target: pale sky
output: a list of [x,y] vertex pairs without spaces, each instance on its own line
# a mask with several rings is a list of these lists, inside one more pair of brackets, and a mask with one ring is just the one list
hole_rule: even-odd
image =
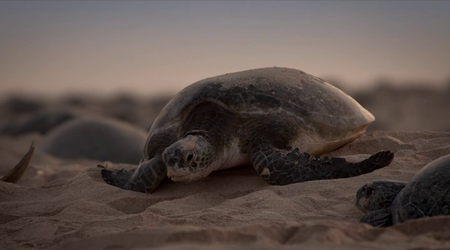
[[275,66],[296,68],[320,77],[337,77],[347,84],[361,88],[378,77],[382,76],[400,80],[423,79],[439,81],[450,78],[450,1],[248,1],[72,1],[0,1],[0,94],[12,91],[52,95],[82,90],[98,93],[113,93],[123,90],[148,95],[155,95],[161,92],[175,92],[196,81],[211,76],[254,68]]

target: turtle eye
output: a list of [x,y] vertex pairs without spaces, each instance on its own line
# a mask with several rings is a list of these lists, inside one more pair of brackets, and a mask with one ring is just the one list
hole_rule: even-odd
[[365,197],[371,197],[373,193],[374,189],[373,187],[366,187],[365,190]]
[[192,160],[193,158],[193,153],[189,153],[186,159],[187,159],[188,162]]

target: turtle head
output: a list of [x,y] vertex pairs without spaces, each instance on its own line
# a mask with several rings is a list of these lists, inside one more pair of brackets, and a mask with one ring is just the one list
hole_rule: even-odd
[[176,181],[188,182],[198,180],[203,178],[210,174],[214,170],[210,167],[213,155],[213,148],[209,140],[209,138],[206,134],[196,133],[190,133],[167,148],[164,151],[162,155],[164,161],[167,167],[167,175],[171,180]]
[[397,195],[406,185],[406,183],[402,182],[386,180],[378,180],[366,184],[361,187],[357,192],[356,197],[356,205],[358,209],[365,213],[382,209],[389,208]]

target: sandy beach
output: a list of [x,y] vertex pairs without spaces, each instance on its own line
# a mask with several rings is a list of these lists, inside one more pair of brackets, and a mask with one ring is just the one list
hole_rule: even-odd
[[[396,155],[390,166],[365,175],[346,179],[312,181],[284,186],[271,186],[262,180],[252,168],[237,168],[215,172],[205,179],[190,183],[164,182],[152,195],[124,190],[105,184],[96,165],[106,163],[84,159],[65,160],[53,157],[42,152],[40,146],[45,136],[37,132],[0,136],[0,176],[5,174],[20,160],[33,140],[36,147],[30,166],[20,181],[16,184],[0,182],[0,244],[3,249],[244,249],[450,249],[450,218],[446,216],[421,219],[400,224],[387,228],[375,228],[358,222],[363,214],[355,206],[355,195],[358,188],[369,181],[377,179],[389,179],[407,181],[426,164],[440,157],[450,153],[450,131],[406,130],[402,132],[372,130],[353,142],[326,155],[344,157],[351,161],[359,161],[380,150],[392,150]],[[72,101],[58,106],[110,117],[119,117],[143,128],[147,127],[163,105],[155,106],[155,101],[134,113],[107,113],[102,105]],[[30,114],[37,111],[11,112],[11,105],[1,111],[10,121],[24,119]],[[112,101],[125,110],[136,104],[123,98]],[[132,165],[108,163],[112,168],[128,167]],[[55,106],[48,103],[37,109]]]

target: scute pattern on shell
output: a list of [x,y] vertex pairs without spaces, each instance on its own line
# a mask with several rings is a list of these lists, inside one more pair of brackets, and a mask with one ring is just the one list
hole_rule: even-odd
[[404,189],[399,193],[393,204],[393,219],[394,223],[416,218],[440,215],[450,214],[450,155],[447,155],[436,160],[430,163],[417,173]]
[[181,126],[183,120],[199,104],[203,102],[209,102],[219,105],[236,113],[266,115],[269,119],[272,114],[286,113],[304,121],[300,126],[308,126],[311,131],[328,140],[340,140],[363,130],[374,121],[373,115],[365,109],[351,97],[335,87],[318,78],[296,69],[274,67],[249,70],[212,77],[199,81],[188,86],[177,94],[163,109],[149,131],[149,136],[157,131],[171,126],[175,128]]

